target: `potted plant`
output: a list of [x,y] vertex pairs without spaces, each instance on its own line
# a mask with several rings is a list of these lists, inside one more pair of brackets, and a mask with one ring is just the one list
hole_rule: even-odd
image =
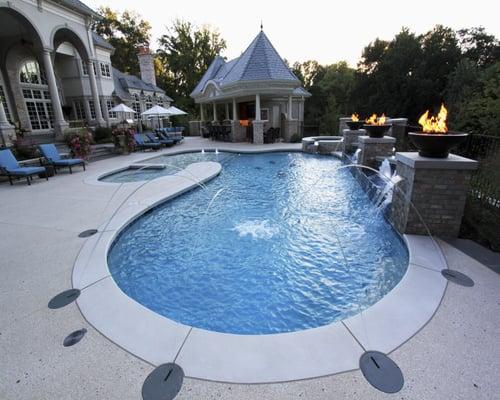
[[118,128],[118,127],[112,130],[113,141],[115,146],[115,150],[117,153],[126,155],[135,150],[134,131],[133,129],[125,128]]
[[363,127],[371,138],[383,138],[385,133],[391,128],[391,124],[386,124],[386,119],[385,114],[377,118],[377,114],[372,114],[371,118],[366,119]]
[[436,158],[447,158],[451,149],[465,141],[469,134],[460,132],[449,132],[446,124],[447,116],[447,110],[443,103],[437,116],[429,117],[428,109],[419,119],[419,123],[422,127],[422,131],[418,132],[409,132],[408,134],[410,139],[419,151],[419,155],[423,157]]
[[87,160],[91,153],[91,145],[93,142],[93,137],[91,132],[84,128],[78,129],[72,129],[66,132],[64,136],[64,140],[66,144],[70,150],[72,157]]

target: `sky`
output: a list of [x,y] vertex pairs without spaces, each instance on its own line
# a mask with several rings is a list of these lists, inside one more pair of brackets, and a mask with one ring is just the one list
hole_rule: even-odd
[[174,19],[179,18],[192,22],[200,26],[205,24],[217,29],[226,41],[228,47],[222,55],[230,59],[239,56],[259,32],[262,20],[265,32],[282,57],[292,63],[315,59],[324,65],[344,60],[352,66],[356,65],[364,47],[376,38],[389,40],[405,26],[417,34],[425,33],[438,23],[456,29],[477,26],[484,26],[487,32],[500,38],[500,1],[477,0],[473,1],[389,0],[370,1],[364,0],[353,1],[313,0],[303,1],[261,0],[245,1],[231,0],[209,1],[179,0],[82,0],[89,6],[95,9],[103,5],[118,11],[129,9],[137,12],[151,23],[153,38],[151,48],[157,48],[156,39],[163,34]]

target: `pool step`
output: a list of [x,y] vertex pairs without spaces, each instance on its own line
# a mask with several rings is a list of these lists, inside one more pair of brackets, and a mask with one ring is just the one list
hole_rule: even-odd
[[133,169],[148,169],[159,170],[167,168],[165,164],[160,164],[136,163],[137,164],[133,164],[128,168]]

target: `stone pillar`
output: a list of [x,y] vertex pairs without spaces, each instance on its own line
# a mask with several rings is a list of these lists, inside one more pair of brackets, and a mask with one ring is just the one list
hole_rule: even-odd
[[15,139],[15,128],[8,122],[4,108],[3,103],[0,98],[0,134],[1,144],[8,146],[12,145],[12,139]]
[[90,84],[91,92],[95,110],[96,120],[97,126],[103,126],[105,123],[100,105],[99,96],[96,78],[94,72],[94,62],[91,60],[87,61],[87,66]]
[[359,136],[358,141],[359,145],[358,147],[361,151],[358,158],[358,164],[364,165],[369,167],[376,168],[378,164],[377,157],[388,157],[393,155],[393,149],[397,140],[393,137],[385,136],[382,138],[372,138],[368,136]]
[[256,94],[255,101],[255,121],[261,121],[261,111],[260,98],[260,94]]
[[288,105],[287,118],[289,121],[292,120],[292,109],[293,111],[292,104],[292,95],[289,95],[288,100]]
[[344,129],[349,129],[346,123],[347,121],[351,121],[352,120],[351,117],[343,117],[339,118],[339,135],[342,136],[343,134]]
[[264,142],[264,122],[259,120],[254,120],[253,123],[253,143],[258,144],[263,144]]
[[49,92],[51,97],[53,111],[54,113],[54,128],[56,135],[56,139],[62,139],[64,132],[70,125],[65,121],[60,100],[52,61],[51,56],[51,51],[47,49],[43,49],[43,58],[46,76],[49,88]]
[[200,103],[200,121],[203,122],[204,122],[204,112],[203,105],[204,104]]
[[367,132],[363,129],[357,130],[344,129],[343,132],[343,139],[344,137],[343,146],[343,153],[346,154],[351,154],[355,151],[358,146],[358,140],[360,136],[365,136]]
[[[448,158],[442,159],[422,157],[417,153],[397,152],[396,157],[397,166],[395,171],[403,179],[398,185],[398,190],[394,191],[390,217],[396,228],[400,233],[427,235],[428,233],[422,219],[433,235],[444,237],[457,237],[459,232],[468,189],[472,173],[477,167],[477,161],[451,154]],[[410,200],[414,207],[410,206]]]
[[238,117],[237,106],[236,100],[234,97],[232,100],[233,113],[232,120],[234,121],[238,121]]
[[216,122],[217,120],[217,107],[215,101],[213,104],[213,121]]

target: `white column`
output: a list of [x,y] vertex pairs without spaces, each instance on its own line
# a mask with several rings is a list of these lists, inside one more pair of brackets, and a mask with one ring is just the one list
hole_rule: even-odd
[[229,104],[227,103],[225,103],[225,119],[227,120],[231,119],[229,117]]
[[216,122],[217,120],[217,109],[215,101],[213,104],[213,121]]
[[204,104],[200,103],[200,119],[202,123],[204,120],[204,110],[203,105]]
[[288,120],[292,120],[292,95],[289,95],[288,102]]
[[261,111],[260,98],[260,94],[256,94],[255,103],[255,119],[256,121],[260,121],[261,119]]
[[7,127],[5,126],[11,127],[10,123],[8,122],[3,104],[2,99],[0,99],[0,127]]
[[52,103],[52,107],[54,112],[54,121],[57,128],[61,128],[68,125],[64,118],[63,114],[57,86],[56,81],[53,65],[51,57],[51,51],[47,49],[43,49],[43,55],[44,65]]
[[237,105],[236,100],[234,97],[232,100],[233,111],[233,115],[232,117],[233,121],[237,121],[238,119]]
[[89,76],[91,91],[95,110],[96,118],[97,126],[104,125],[104,121],[100,104],[98,91],[96,79],[94,72],[94,64],[92,60],[87,61],[87,67]]

